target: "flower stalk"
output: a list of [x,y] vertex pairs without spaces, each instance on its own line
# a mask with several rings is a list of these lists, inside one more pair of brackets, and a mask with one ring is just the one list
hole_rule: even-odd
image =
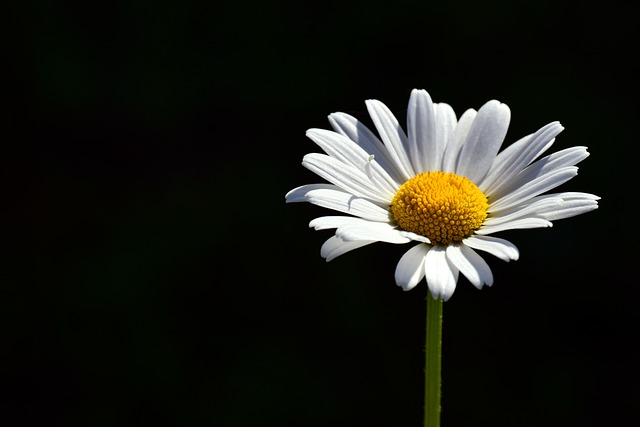
[[424,417],[424,427],[440,427],[441,399],[441,367],[442,345],[443,305],[443,299],[432,297],[431,292],[427,292],[426,329],[425,356],[425,394]]

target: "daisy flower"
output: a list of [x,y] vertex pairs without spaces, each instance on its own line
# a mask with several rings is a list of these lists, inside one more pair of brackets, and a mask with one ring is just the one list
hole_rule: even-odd
[[596,209],[598,197],[589,193],[573,192],[546,193],[577,175],[577,164],[589,155],[585,146],[568,148],[542,157],[563,129],[559,122],[553,122],[501,149],[510,122],[510,108],[495,100],[489,101],[478,110],[468,109],[459,118],[447,103],[434,103],[426,90],[412,90],[408,105],[406,133],[388,108],[378,100],[367,100],[366,105],[378,136],[353,116],[338,112],[328,116],[333,130],[309,129],[305,134],[327,154],[311,153],[304,156],[302,165],[328,182],[300,186],[286,193],[286,202],[307,202],[345,214],[319,217],[309,223],[316,230],[335,229],[335,234],[321,246],[321,255],[329,261],[352,250],[377,242],[414,245],[398,260],[394,281],[405,290],[412,290],[424,277],[433,298],[447,301],[454,292],[460,272],[477,288],[493,285],[493,277],[490,267],[477,251],[484,251],[505,261],[518,260],[519,251],[511,242],[492,235],[501,231],[552,226],[552,221],[570,217]]

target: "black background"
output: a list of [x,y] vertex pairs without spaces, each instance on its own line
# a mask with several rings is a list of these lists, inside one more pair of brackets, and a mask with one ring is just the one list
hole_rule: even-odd
[[284,193],[297,186],[320,181],[299,164],[305,153],[320,150],[303,134],[310,127],[328,128],[327,114],[339,110],[368,121],[364,99],[381,99],[403,123],[411,88],[426,88],[436,102],[449,102],[458,115],[495,97],[511,106],[512,118],[506,144],[556,119],[565,126],[553,149],[587,145],[592,155],[580,164],[580,174],[561,189],[601,195],[600,210],[555,223],[554,228],[501,233],[520,248],[520,261],[507,263],[486,255],[495,275],[494,287],[477,291],[464,278],[445,307],[442,426],[638,426],[638,281],[635,267],[637,225],[635,147],[637,140],[637,28],[632,6],[571,1],[409,2],[170,2],[118,1],[102,4],[26,1],[9,8],[5,88],[5,136],[1,158],[3,202],[0,244],[3,250],[0,272],[0,424],[4,426],[421,426],[423,397],[424,283],[408,294],[395,287],[392,272],[407,246],[375,244],[326,263],[319,255],[320,244],[331,234],[307,229],[310,219],[330,212],[307,204],[284,205]]

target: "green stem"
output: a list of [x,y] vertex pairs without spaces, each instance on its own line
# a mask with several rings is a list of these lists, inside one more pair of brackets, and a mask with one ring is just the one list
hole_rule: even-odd
[[425,404],[424,409],[425,413],[424,422],[424,427],[440,427],[441,395],[441,365],[442,343],[442,331],[443,299],[434,299],[429,291],[427,295],[426,330],[425,359]]

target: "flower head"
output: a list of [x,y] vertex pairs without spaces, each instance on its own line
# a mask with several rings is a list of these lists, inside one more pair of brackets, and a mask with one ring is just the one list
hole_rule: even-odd
[[330,183],[307,184],[286,193],[286,202],[307,202],[348,215],[324,216],[311,221],[310,226],[318,230],[335,228],[335,234],[322,245],[321,255],[329,261],[349,251],[377,242],[414,244],[400,259],[395,272],[395,282],[405,290],[413,289],[424,277],[433,297],[447,300],[453,295],[460,272],[477,288],[493,284],[493,275],[487,263],[476,251],[484,251],[505,261],[518,260],[519,252],[511,242],[491,235],[504,230],[549,227],[553,221],[581,214],[597,208],[598,196],[579,192],[546,193],[576,176],[578,168],[574,166],[588,156],[587,148],[581,146],[565,149],[540,158],[564,127],[554,121],[500,150],[510,122],[510,108],[494,99],[477,110],[469,109],[457,118],[452,107],[444,103],[433,103],[429,94],[423,90],[412,90],[408,106],[406,134],[395,117],[383,103],[375,100],[365,102],[379,137],[354,117],[344,113],[334,113],[328,116],[333,130],[309,129],[306,135],[327,154],[311,153],[304,156],[302,165]]

